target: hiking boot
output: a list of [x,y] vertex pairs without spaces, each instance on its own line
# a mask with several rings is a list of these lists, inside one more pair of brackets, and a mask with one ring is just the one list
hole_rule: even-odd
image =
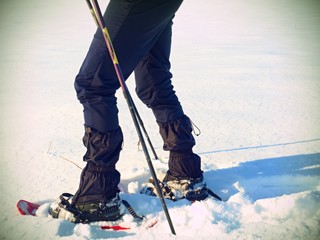
[[[209,196],[209,191],[210,191],[207,187],[203,177],[202,176],[198,178],[194,179],[191,178],[187,179],[182,179],[174,178],[170,176],[170,180],[164,179],[164,181],[162,182],[158,180],[159,185],[162,191],[163,196],[174,201],[180,200],[185,198],[190,201],[201,201],[205,199]],[[158,196],[154,184],[154,180],[150,179],[148,184],[141,190],[141,193],[152,196]]]
[[164,181],[164,184],[168,186],[171,190],[171,191],[177,200],[180,199],[185,198],[190,201],[201,201],[207,198],[209,194],[208,193],[207,189],[206,184],[203,177],[202,176],[200,177],[195,179],[189,178],[191,179],[174,179],[166,181]]
[[115,197],[104,202],[98,202],[75,204],[71,204],[72,199],[73,195],[64,193],[60,197],[60,199],[52,204],[49,209],[49,214],[54,218],[58,218],[65,219],[71,222],[78,223],[86,223],[98,221],[115,221],[120,219],[124,213],[125,209],[121,202],[118,192]]

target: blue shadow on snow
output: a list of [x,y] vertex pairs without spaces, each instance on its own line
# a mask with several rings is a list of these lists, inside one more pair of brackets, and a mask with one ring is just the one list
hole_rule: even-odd
[[316,153],[314,154],[307,154],[290,156],[273,158],[244,162],[235,167],[205,172],[205,176],[209,187],[224,199],[227,200],[233,195],[239,192],[239,188],[235,187],[235,183],[237,182],[247,196],[253,201],[260,199],[277,197],[286,194],[291,194],[315,189],[319,185],[320,169],[320,153]]

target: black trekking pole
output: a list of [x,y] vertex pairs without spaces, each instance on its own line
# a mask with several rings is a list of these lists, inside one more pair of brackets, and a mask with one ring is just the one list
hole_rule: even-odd
[[144,124],[140,116],[136,107],[130,94],[129,93],[129,97],[132,104],[133,110],[136,116],[140,126],[141,126],[142,130],[143,131],[145,136],[147,140],[151,150],[154,156],[155,160],[159,160],[159,159],[154,149],[153,145],[144,125]]
[[142,134],[138,119],[140,118],[136,108],[134,104],[124,79],[118,60],[114,49],[112,43],[109,33],[107,29],[97,0],[92,0],[93,4],[93,8],[90,0],[86,0],[92,14],[96,22],[101,29],[112,61],[120,84],[122,91],[127,103],[129,110],[142,146],[146,159],[151,175],[155,183],[155,187],[163,208],[165,214],[172,233],[172,234],[176,234],[164,199],[155,171]]

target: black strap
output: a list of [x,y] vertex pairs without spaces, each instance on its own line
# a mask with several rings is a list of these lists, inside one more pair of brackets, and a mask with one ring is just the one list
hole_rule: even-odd
[[[84,213],[72,205],[69,201],[73,196],[72,194],[68,193],[64,193],[60,195],[60,201],[59,206],[63,208],[72,213],[77,220],[82,223],[85,223],[90,222],[90,215],[85,213]],[[128,210],[128,211],[132,216],[140,221],[144,219],[144,216],[141,216],[137,214],[131,206],[126,200],[122,200],[122,202],[124,205]]]
[[69,193],[64,193],[60,195],[60,201],[59,206],[65,209],[73,214],[76,220],[77,218],[78,222],[85,223],[89,221],[82,212],[75,207],[71,204],[70,204],[69,200],[73,197],[73,195]]
[[213,197],[221,201],[222,201],[221,197],[220,197],[211,190],[208,188],[206,188],[207,192]]
[[[173,201],[177,201],[176,200],[174,193],[171,190],[171,188],[162,182],[158,179],[157,180],[162,191],[165,198],[169,198]],[[150,177],[149,182],[154,185],[155,185],[154,180],[151,178]]]
[[126,200],[122,200],[122,202],[129,212],[133,217],[140,220],[140,221],[144,219],[145,218],[144,216],[140,216],[135,212],[131,206]]
[[[175,198],[175,197],[172,191],[171,192],[171,188],[159,180],[158,179],[159,185],[160,186],[162,190],[164,195],[168,198],[168,197],[173,201],[178,201]],[[204,189],[213,197],[220,201],[222,201],[222,198],[220,197],[211,190],[209,188],[205,187]],[[154,183],[153,179],[149,179],[149,182],[154,185]]]

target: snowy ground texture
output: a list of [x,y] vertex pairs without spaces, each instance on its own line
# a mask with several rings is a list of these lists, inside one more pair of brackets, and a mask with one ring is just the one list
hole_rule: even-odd
[[[75,192],[78,185],[80,170],[74,163],[83,168],[82,156],[85,152],[81,142],[83,132],[82,109],[75,96],[73,82],[91,40],[95,27],[85,1],[71,0],[42,1],[41,0],[0,2],[1,52],[0,58],[1,84],[0,95],[1,111],[0,152],[1,170],[0,179],[1,190],[0,239],[153,239],[319,239],[320,233],[320,96],[320,24],[320,1],[303,0],[237,0],[221,1],[215,0],[185,1],[175,19],[172,58],[175,88],[186,112],[201,130],[195,150],[202,158],[202,167],[209,187],[228,201],[220,202],[210,199],[190,205],[187,201],[167,202],[177,235],[172,236],[158,199],[137,194],[141,186],[150,176],[142,150],[137,149],[137,137],[121,92],[118,97],[121,125],[125,135],[124,149],[117,167],[122,173],[122,185],[130,194],[122,194],[140,214],[159,219],[159,223],[150,230],[138,229],[128,216],[127,222],[133,229],[126,232],[112,232],[98,229],[92,225],[75,225],[66,221],[47,218],[21,217],[15,208],[16,200],[25,199],[39,203],[50,203],[63,192]],[[167,153],[162,151],[162,144],[152,113],[135,98],[136,103],[159,155],[166,162]],[[167,164],[153,161],[157,171],[164,171]],[[133,79],[128,79],[129,87],[134,94]],[[103,8],[108,1],[100,1]]]

